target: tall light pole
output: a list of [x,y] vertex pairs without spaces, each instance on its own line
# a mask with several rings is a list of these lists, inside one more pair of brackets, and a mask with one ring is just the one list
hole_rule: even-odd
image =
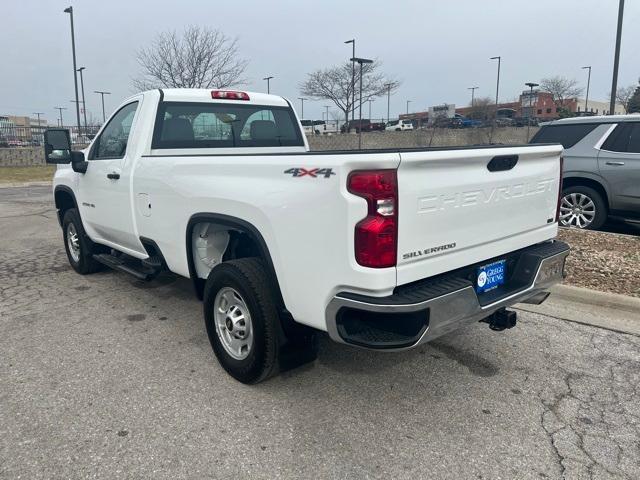
[[584,66],[586,67],[582,67],[582,69],[588,69],[588,79],[586,92],[585,103],[585,115],[587,111],[588,113],[588,103],[589,95],[590,83],[591,71],[592,67],[590,66]]
[[474,86],[476,87],[469,87],[466,89],[471,90],[471,107],[474,107],[474,94],[475,90],[479,88],[480,87]]
[[363,68],[363,64],[369,64],[373,63],[373,60],[364,58],[352,57],[351,61],[359,63],[360,69],[360,76],[359,80],[360,84],[359,93],[359,112],[358,139],[358,143],[359,149],[361,149],[362,141],[362,88]]
[[617,91],[617,87],[619,63],[621,40],[623,19],[624,7],[624,0],[619,0],[619,4],[618,19],[616,41],[614,60],[614,65],[612,82],[609,114],[612,115],[615,113],[615,100]]
[[371,111],[372,101],[374,101],[370,98],[368,99],[369,107],[369,120],[371,120]]
[[346,44],[352,43],[352,57],[351,61],[352,65],[352,80],[351,84],[352,96],[352,122],[356,119],[354,118],[355,112],[355,63],[357,63],[353,60],[355,57],[355,38],[344,42]]
[[532,101],[533,97],[533,88],[539,86],[539,84],[531,82],[526,82],[525,85],[530,87],[529,106],[529,114],[527,120],[527,143],[529,142],[530,136],[530,129],[531,119],[533,111]]
[[496,89],[496,101],[495,99],[496,107],[496,114],[497,116],[497,112],[499,100],[499,88],[500,80],[501,60],[501,56],[497,56],[489,58],[493,60],[498,60],[497,78]]
[[270,91],[270,80],[274,78],[273,76],[267,76],[262,79],[267,81],[267,92],[269,95]]
[[330,106],[326,105],[322,106],[326,109],[326,123],[328,126],[329,122],[329,110]]
[[406,103],[406,114],[410,113],[409,112],[409,105],[411,102],[411,100],[407,100]]
[[110,93],[112,92],[101,91],[95,91],[93,92],[101,95],[102,106],[103,120],[103,124],[106,120],[105,112],[104,95],[112,94]]
[[70,6],[63,11],[70,14],[71,37],[72,43],[73,69],[74,75],[75,98],[76,106],[77,125],[78,131],[78,135],[80,132],[81,125],[80,118],[80,111],[78,93],[78,88],[76,71],[77,71],[76,63],[75,40],[74,28],[73,15],[73,8],[74,7]]
[[390,119],[390,98],[391,88],[392,84],[390,83],[384,85],[387,87],[387,123],[389,123]]
[[68,109],[65,107],[55,107],[53,108],[59,110],[59,117],[60,127],[63,127],[63,118],[62,111]]
[[76,70],[80,73],[81,85],[82,100],[83,108],[84,126],[85,130],[85,136],[87,133],[87,127],[86,108],[85,95],[84,91],[83,78],[83,70],[87,69],[85,68],[87,67],[81,67]]
[[34,112],[31,114],[36,115],[37,115],[37,119],[38,127],[40,126],[40,115],[42,115],[45,113],[41,112]]
[[301,119],[304,120],[304,101],[307,100],[306,98],[302,97],[298,97],[298,98],[301,102]]

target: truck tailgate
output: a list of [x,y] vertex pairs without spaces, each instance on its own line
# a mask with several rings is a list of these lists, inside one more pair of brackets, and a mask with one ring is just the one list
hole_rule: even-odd
[[557,233],[555,218],[559,186],[561,146],[557,145],[532,146],[402,152],[398,173],[399,210],[397,284],[401,285],[489,259],[555,237]]

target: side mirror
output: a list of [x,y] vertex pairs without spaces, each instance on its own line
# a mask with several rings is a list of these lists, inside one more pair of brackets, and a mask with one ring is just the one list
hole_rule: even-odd
[[88,161],[85,161],[84,154],[82,151],[71,151],[71,163],[73,171],[80,173],[86,173],[88,165]]
[[69,130],[60,128],[51,128],[44,131],[44,146],[46,163],[53,164],[69,164],[72,158],[71,149],[71,144]]

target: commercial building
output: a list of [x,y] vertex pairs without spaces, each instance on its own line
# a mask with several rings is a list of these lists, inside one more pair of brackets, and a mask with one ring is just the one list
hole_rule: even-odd
[[41,143],[43,131],[47,128],[47,120],[41,118],[40,120],[31,118],[26,116],[0,115],[0,140],[9,144],[36,143]]

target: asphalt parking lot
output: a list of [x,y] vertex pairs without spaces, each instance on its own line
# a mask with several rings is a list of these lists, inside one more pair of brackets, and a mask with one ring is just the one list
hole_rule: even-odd
[[234,381],[218,365],[207,340],[199,304],[188,281],[167,276],[145,285],[123,274],[107,271],[85,277],[75,274],[67,263],[48,187],[0,188],[0,478],[230,478],[264,478],[595,479],[640,479],[640,337],[520,311],[518,327],[496,334],[481,323],[415,350],[397,355],[361,351],[322,340],[318,361],[251,388]]

